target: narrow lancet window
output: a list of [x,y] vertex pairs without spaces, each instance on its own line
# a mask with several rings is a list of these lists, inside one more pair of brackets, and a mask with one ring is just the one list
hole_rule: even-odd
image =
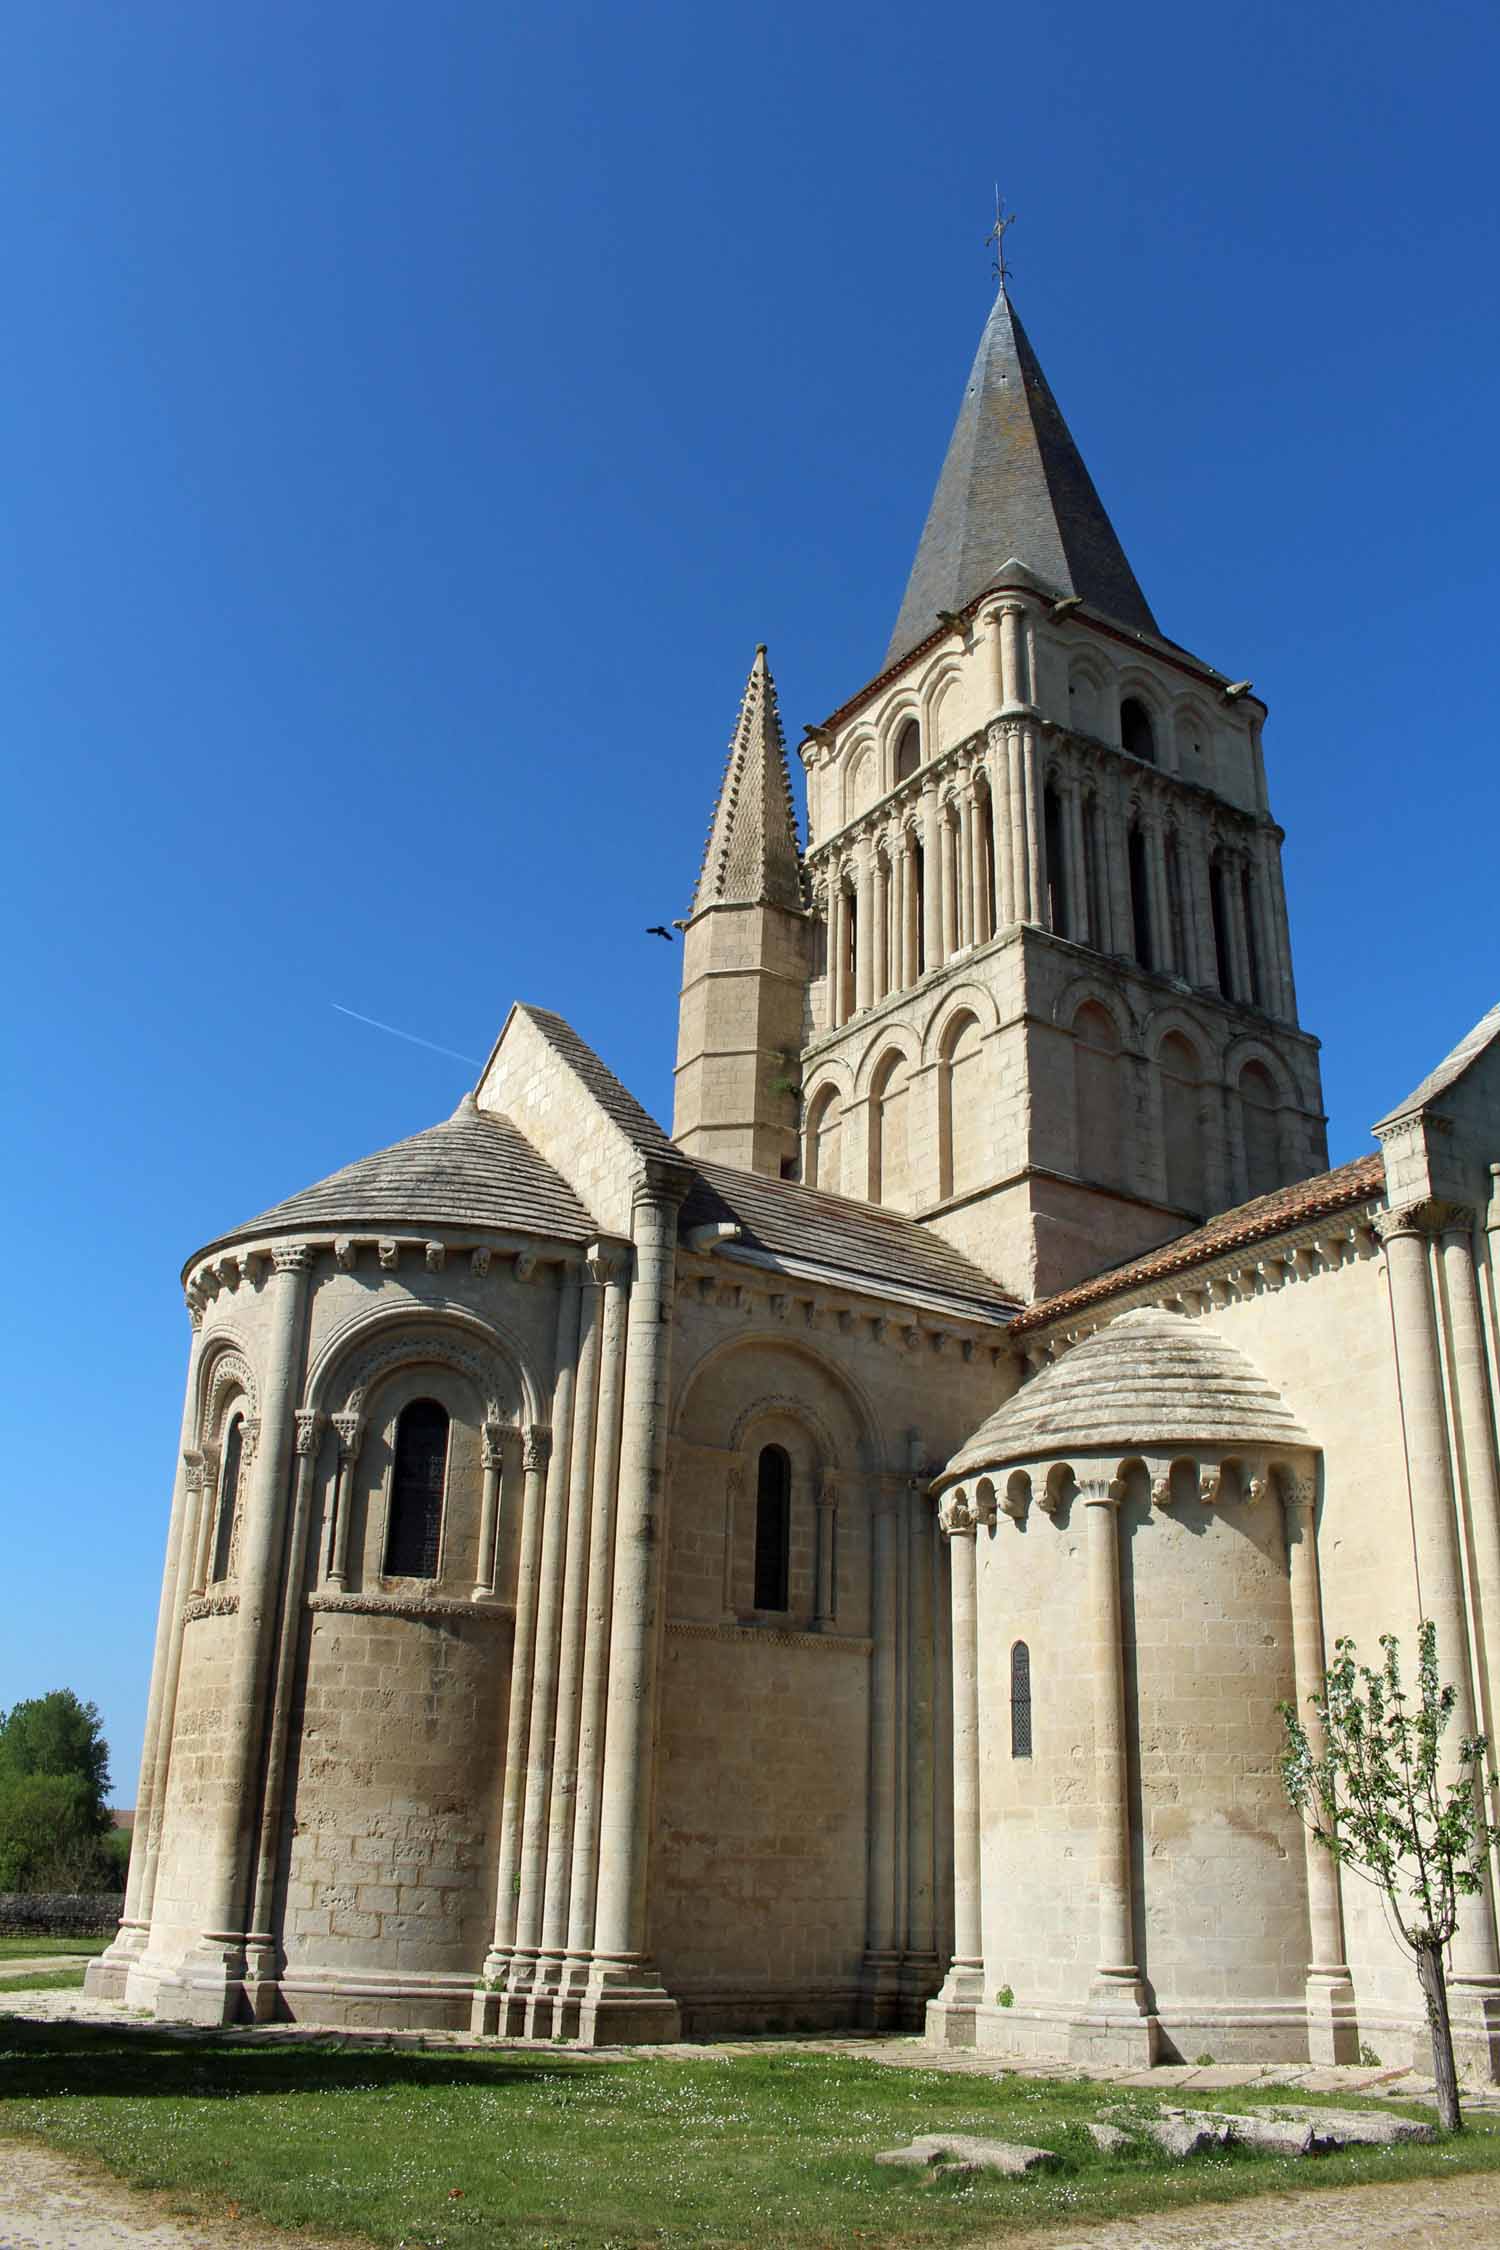
[[781,1447],[773,1445],[761,1449],[758,1466],[754,1570],[754,1607],[759,1610],[785,1612],[789,1606],[790,1497],[791,1474],[789,1457]]
[[243,1417],[237,1414],[230,1423],[225,1442],[216,1528],[212,1576],[213,1582],[221,1582],[229,1576],[237,1509],[243,1445]]
[[1056,935],[1070,935],[1063,830],[1063,808],[1057,792],[1049,783],[1044,792],[1044,834],[1049,917],[1049,926]]
[[1013,1758],[1031,1758],[1033,1745],[1030,1656],[1027,1644],[1018,1641],[1011,1650],[1011,1754]]
[[431,1579],[438,1575],[450,1419],[444,1408],[433,1400],[416,1400],[403,1409],[398,1419],[391,1484],[384,1574]]
[[898,785],[915,774],[921,761],[920,728],[917,719],[909,719],[902,729],[896,744],[894,783]]
[[1152,721],[1146,706],[1138,698],[1124,699],[1120,708],[1121,745],[1126,752],[1148,763],[1156,764],[1156,754]]
[[1143,968],[1152,969],[1156,966],[1153,943],[1148,890],[1147,848],[1144,836],[1139,826],[1131,826],[1128,837],[1127,864],[1135,959]]

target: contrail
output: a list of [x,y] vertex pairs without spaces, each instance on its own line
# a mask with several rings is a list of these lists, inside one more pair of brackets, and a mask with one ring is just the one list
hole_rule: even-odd
[[476,1059],[348,1008],[337,1002],[330,1004],[335,1010],[355,1020],[396,1037],[465,1063],[474,1068],[481,1068],[482,1064]]

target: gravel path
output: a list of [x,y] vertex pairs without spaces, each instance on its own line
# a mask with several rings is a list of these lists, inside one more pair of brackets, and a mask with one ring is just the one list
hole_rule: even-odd
[[[1231,2206],[1210,2206],[1075,2229],[1052,2229],[995,2238],[995,2250],[1453,2250],[1495,2250],[1500,2244],[1500,2197],[1492,2174],[1455,2179],[1263,2196]],[[294,2250],[298,2237],[246,2220],[206,2226],[161,2216],[156,2198],[119,2185],[51,2150],[10,2142],[0,2144],[0,2250]]]

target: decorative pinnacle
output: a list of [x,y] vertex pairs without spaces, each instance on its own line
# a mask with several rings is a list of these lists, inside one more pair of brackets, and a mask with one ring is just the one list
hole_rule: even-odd
[[992,269],[995,280],[1001,288],[1005,287],[1009,271],[1006,260],[1004,244],[1005,233],[1014,224],[1017,214],[1005,214],[1003,199],[996,183],[994,191],[995,201],[995,221],[985,243],[994,245]]
[[791,784],[774,683],[769,669],[765,644],[758,644],[731,742],[693,906],[694,914],[713,904],[775,904],[799,911],[803,903],[801,865]]

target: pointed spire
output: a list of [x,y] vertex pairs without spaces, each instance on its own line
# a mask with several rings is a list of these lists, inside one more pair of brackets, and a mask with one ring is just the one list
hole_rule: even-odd
[[1001,574],[1004,565],[1017,560],[1059,594],[1072,594],[1131,630],[1157,635],[1158,628],[1006,291],[1003,281],[984,330],[883,667],[889,669],[935,629],[939,610],[960,611]]
[[771,903],[799,911],[803,904],[801,866],[793,799],[784,739],[765,644],[758,645],[732,739],[693,906],[695,915],[711,905]]

